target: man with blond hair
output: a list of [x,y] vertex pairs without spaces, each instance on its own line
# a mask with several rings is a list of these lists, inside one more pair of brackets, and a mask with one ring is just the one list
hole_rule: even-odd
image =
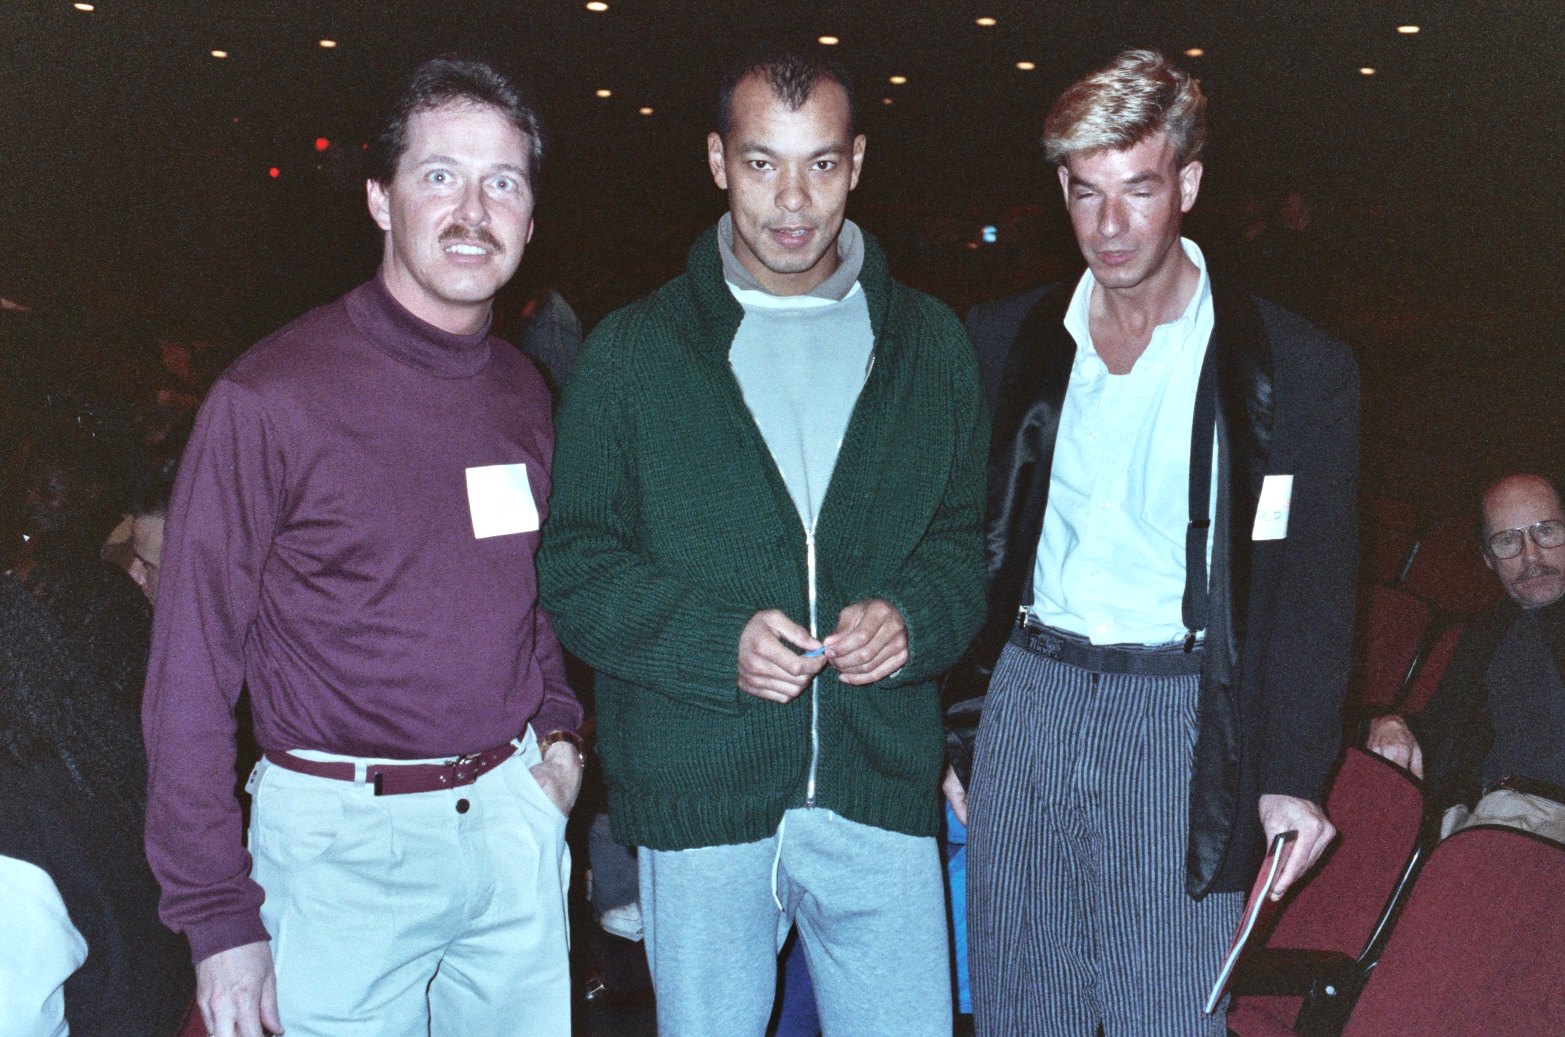
[[1201,1012],[1267,838],[1297,832],[1278,889],[1293,885],[1335,835],[1319,797],[1338,750],[1339,713],[1348,673],[1355,562],[1356,368],[1346,348],[1298,318],[1235,288],[1179,230],[1201,187],[1205,100],[1197,82],[1152,51],[1129,51],[1067,89],[1046,118],[1045,141],[1087,269],[1080,279],[975,311],[968,321],[985,362],[1000,365],[990,466],[988,619],[949,686],[984,703],[971,784],[969,920],[978,1033],[1033,1037],[1226,1034],[1224,1015]]

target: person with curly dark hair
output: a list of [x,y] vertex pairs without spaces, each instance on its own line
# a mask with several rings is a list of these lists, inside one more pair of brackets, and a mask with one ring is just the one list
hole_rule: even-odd
[[145,759],[133,711],[98,684],[43,606],[17,581],[0,578],[0,1033],[55,1034],[63,1022],[74,1035],[171,1033],[193,985],[183,940],[165,929],[156,917],[157,889],[141,851]]

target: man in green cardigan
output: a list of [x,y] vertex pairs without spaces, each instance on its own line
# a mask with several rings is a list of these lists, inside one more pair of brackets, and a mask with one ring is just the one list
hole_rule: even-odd
[[983,612],[984,566],[980,539],[988,429],[972,350],[948,308],[891,280],[879,245],[843,217],[865,157],[844,69],[787,53],[744,64],[725,80],[707,157],[730,210],[691,250],[685,274],[605,320],[587,342],[559,413],[553,496],[539,564],[545,604],[564,643],[597,670],[598,741],[617,838],[638,848],[643,916],[662,1032],[687,1037],[761,1037],[773,1004],[777,950],[793,925],[803,941],[826,1034],[949,1035],[952,1005],[938,835],[943,740],[935,680],[964,650]]

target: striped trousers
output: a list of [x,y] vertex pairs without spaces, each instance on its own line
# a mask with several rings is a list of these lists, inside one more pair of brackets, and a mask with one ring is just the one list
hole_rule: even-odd
[[1184,891],[1190,775],[1199,680],[1197,676],[1131,676],[1093,672],[1031,653],[1007,644],[994,673],[980,729],[970,790],[968,917],[973,996],[978,1037],[1096,1037],[1101,1025],[1104,1037],[1222,1037],[1227,1033],[1223,1010],[1206,1017],[1201,1009],[1242,910],[1241,894],[1213,894],[1196,903]]

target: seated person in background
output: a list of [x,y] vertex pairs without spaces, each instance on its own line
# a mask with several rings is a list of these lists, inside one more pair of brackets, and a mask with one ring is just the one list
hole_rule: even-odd
[[45,610],[14,580],[0,578],[0,1033],[12,1037],[53,1037],[68,1030],[77,1037],[171,1034],[194,984],[184,941],[163,927],[156,916],[157,890],[142,852],[144,758],[133,714],[119,710],[72,659],[70,648]]
[[101,558],[102,545],[120,517],[125,495],[115,460],[98,438],[74,432],[45,436],[32,444],[20,467],[19,509],[21,532],[28,537],[14,573],[57,622],[70,643],[72,657],[91,669],[100,686],[132,707],[139,706],[150,640],[151,615],[147,602],[125,571]]
[[132,521],[129,544],[134,557],[129,566],[129,575],[141,589],[150,604],[155,606],[161,566],[161,557],[165,522],[172,486],[168,483],[161,483],[145,491],[132,505],[130,513]]
[[1490,484],[1483,495],[1481,545],[1485,560],[1501,581],[1510,599],[1468,627],[1434,697],[1419,717],[1381,716],[1371,722],[1367,748],[1425,778],[1427,800],[1432,810],[1472,805],[1502,782],[1536,790],[1565,787],[1565,592],[1565,512],[1557,485],[1542,476],[1516,473]]

